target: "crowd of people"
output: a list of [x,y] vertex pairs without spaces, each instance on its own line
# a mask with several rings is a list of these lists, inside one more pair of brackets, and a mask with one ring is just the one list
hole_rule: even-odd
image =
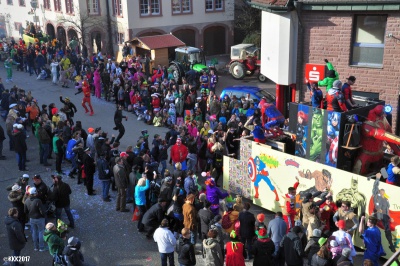
[[[363,221],[359,223],[348,202],[343,202],[338,211],[331,194],[307,195],[302,207],[303,221],[296,226],[293,200],[298,183],[288,189],[286,208],[268,224],[264,224],[264,216],[250,213],[251,205],[219,189],[224,155],[237,157],[241,137],[252,134],[259,143],[266,137],[259,133],[265,112],[248,96],[219,99],[214,90],[218,80],[213,72],[203,74],[199,77],[187,76],[178,86],[169,68],[160,66],[151,73],[148,68],[149,58],[127,56],[119,63],[99,53],[90,58],[77,54],[72,50],[55,48],[50,45],[30,44],[25,49],[21,40],[19,46],[12,42],[10,46],[17,50],[5,63],[13,69],[11,58],[17,63],[17,69],[38,75],[50,64],[53,83],[67,87],[74,83],[76,94],[83,92],[82,105],[87,114],[94,115],[90,100],[91,96],[115,102],[114,129],[119,131],[117,138],[104,132],[101,128],[85,128],[80,121],[74,121],[77,108],[69,98],[60,96],[61,109],[54,103],[40,105],[31,93],[14,86],[10,89],[3,88],[0,79],[2,117],[6,119],[6,132],[9,138],[9,150],[15,151],[19,170],[24,174],[10,188],[9,199],[13,206],[9,211],[6,223],[11,248],[17,257],[26,243],[25,226],[28,220],[35,250],[44,251],[48,249],[55,263],[66,259],[70,265],[81,265],[83,258],[79,251],[79,240],[72,236],[66,245],[65,226],[49,222],[49,212],[58,221],[64,208],[69,221],[68,228],[75,228],[75,223],[70,208],[71,187],[62,180],[67,177],[85,185],[88,196],[97,195],[93,188],[94,178],[98,178],[102,183],[101,197],[105,204],[111,203],[110,190],[116,191],[115,211],[128,212],[127,204],[132,203],[138,230],[157,243],[163,265],[173,265],[175,251],[180,265],[196,265],[195,244],[200,242],[208,265],[244,265],[246,260],[253,260],[254,265],[301,265],[306,257],[309,265],[351,265],[355,252],[351,237],[358,229],[367,246],[364,265],[376,265],[383,251],[374,216],[369,217],[366,230]],[[55,171],[52,188],[48,187],[39,175],[33,175],[33,184],[30,188],[26,164],[28,147],[26,140],[31,131],[39,143],[39,162],[45,167],[52,167],[49,161],[55,157]],[[150,125],[169,127],[165,137],[155,134],[150,144],[148,131],[144,130],[136,143],[128,146],[124,152],[119,149],[120,141],[124,135],[123,119],[127,120],[124,110],[137,116],[137,120]],[[66,173],[62,168],[62,161],[68,161],[72,168]],[[37,57],[44,57],[44,66],[38,63]],[[199,181],[199,173],[205,180],[205,184]],[[320,196],[321,200],[314,203],[315,196]],[[7,77],[8,82],[12,82],[12,75]],[[0,144],[6,139],[0,135]],[[21,49],[23,58],[18,57]]]

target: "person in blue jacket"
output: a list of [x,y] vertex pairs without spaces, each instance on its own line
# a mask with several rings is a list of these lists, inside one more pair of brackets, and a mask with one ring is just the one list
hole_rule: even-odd
[[140,215],[140,217],[138,223],[137,228],[139,232],[143,232],[144,230],[144,226],[142,223],[143,216],[146,211],[146,192],[150,187],[150,183],[148,179],[147,178],[147,174],[143,173],[141,178],[138,181],[138,183],[135,188],[135,203],[139,211]]

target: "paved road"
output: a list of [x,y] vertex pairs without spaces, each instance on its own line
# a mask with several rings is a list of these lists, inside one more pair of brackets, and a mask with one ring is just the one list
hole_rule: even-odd
[[[104,203],[99,195],[92,197],[86,195],[84,187],[76,184],[76,180],[65,177],[65,182],[69,183],[73,191],[71,202],[71,208],[75,210],[76,222],[75,228],[71,231],[70,236],[76,236],[82,240],[82,249],[87,265],[161,265],[156,244],[148,240],[141,234],[136,231],[136,223],[131,222],[132,215],[132,205],[127,205],[131,211],[127,213],[115,212],[115,193],[111,191],[112,199],[111,203]],[[114,126],[113,119],[115,108],[113,104],[92,98],[95,116],[85,115],[83,109],[80,105],[82,95],[74,95],[75,90],[71,88],[67,89],[52,85],[50,81],[39,81],[24,73],[14,71],[14,84],[26,90],[31,90],[34,96],[39,101],[39,105],[53,102],[60,107],[59,96],[69,97],[77,106],[78,112],[75,119],[82,121],[84,128],[101,126],[106,132],[117,134],[119,132],[111,130]],[[0,212],[3,218],[10,206],[5,189],[8,185],[12,184],[17,177],[21,176],[21,172],[18,172],[14,153],[7,150],[8,139],[4,143],[4,153],[7,157],[7,161],[0,161],[0,186],[1,190],[0,197]],[[165,134],[168,129],[151,127],[136,119],[131,113],[127,122],[123,122],[127,131],[121,141],[121,150],[136,143],[141,130],[148,129],[151,139],[154,134]],[[50,160],[52,167],[46,168],[39,164],[38,153],[38,147],[36,139],[31,136],[28,140],[28,161],[29,175],[41,174],[46,184],[51,185],[50,174],[54,172],[55,160]],[[50,265],[52,259],[48,252],[34,252],[31,237],[21,255],[30,257],[30,262],[25,265]],[[229,76],[221,76],[219,86],[220,88],[235,84],[250,84],[274,90],[274,85],[270,83],[259,84],[254,76],[239,82],[234,80]],[[0,225],[0,258],[10,255],[5,227]],[[1,65],[0,70],[0,75],[5,81],[5,69]],[[100,183],[96,179],[94,187],[97,191],[101,191]],[[198,265],[205,265],[202,257],[197,255]],[[253,208],[254,213],[262,212],[261,208]],[[68,171],[69,165],[64,163],[63,170]],[[5,83],[6,88],[10,88],[11,84]],[[268,214],[267,218],[273,218],[272,214]],[[68,221],[64,213],[63,220]],[[4,128],[4,121],[0,121]],[[220,63],[225,64],[221,58]],[[251,265],[250,261],[245,265]]]

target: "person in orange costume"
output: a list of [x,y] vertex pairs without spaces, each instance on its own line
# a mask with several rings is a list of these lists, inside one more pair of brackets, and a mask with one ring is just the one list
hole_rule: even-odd
[[87,107],[86,108],[86,103],[88,103],[90,109],[90,113],[91,117],[94,113],[93,110],[91,103],[91,94],[90,87],[87,80],[84,80],[82,83],[82,90],[84,95],[82,101],[82,105],[85,110],[85,113],[88,113],[89,111]]
[[297,213],[296,212],[296,198],[295,200],[296,194],[296,190],[299,185],[299,180],[297,176],[296,178],[296,182],[293,187],[289,187],[288,189],[288,193],[284,195],[285,201],[285,205],[283,209],[282,208],[283,217],[287,225],[287,232],[289,232],[289,230],[295,226],[295,224],[294,219]]

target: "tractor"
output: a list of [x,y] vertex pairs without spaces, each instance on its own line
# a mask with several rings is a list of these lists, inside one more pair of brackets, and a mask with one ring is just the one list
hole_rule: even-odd
[[226,67],[229,67],[229,71],[233,78],[239,80],[243,79],[245,76],[249,76],[253,75],[257,70],[259,73],[258,76],[259,81],[264,82],[268,79],[259,72],[261,62],[259,52],[260,50],[253,44],[239,44],[231,47],[231,56],[229,65]]
[[173,74],[175,81],[180,85],[182,81],[182,77],[186,77],[189,83],[196,85],[198,81],[202,71],[208,71],[210,69],[206,66],[206,62],[203,50],[195,47],[184,46],[186,47],[177,47],[175,50],[175,59],[169,63],[169,68]]

